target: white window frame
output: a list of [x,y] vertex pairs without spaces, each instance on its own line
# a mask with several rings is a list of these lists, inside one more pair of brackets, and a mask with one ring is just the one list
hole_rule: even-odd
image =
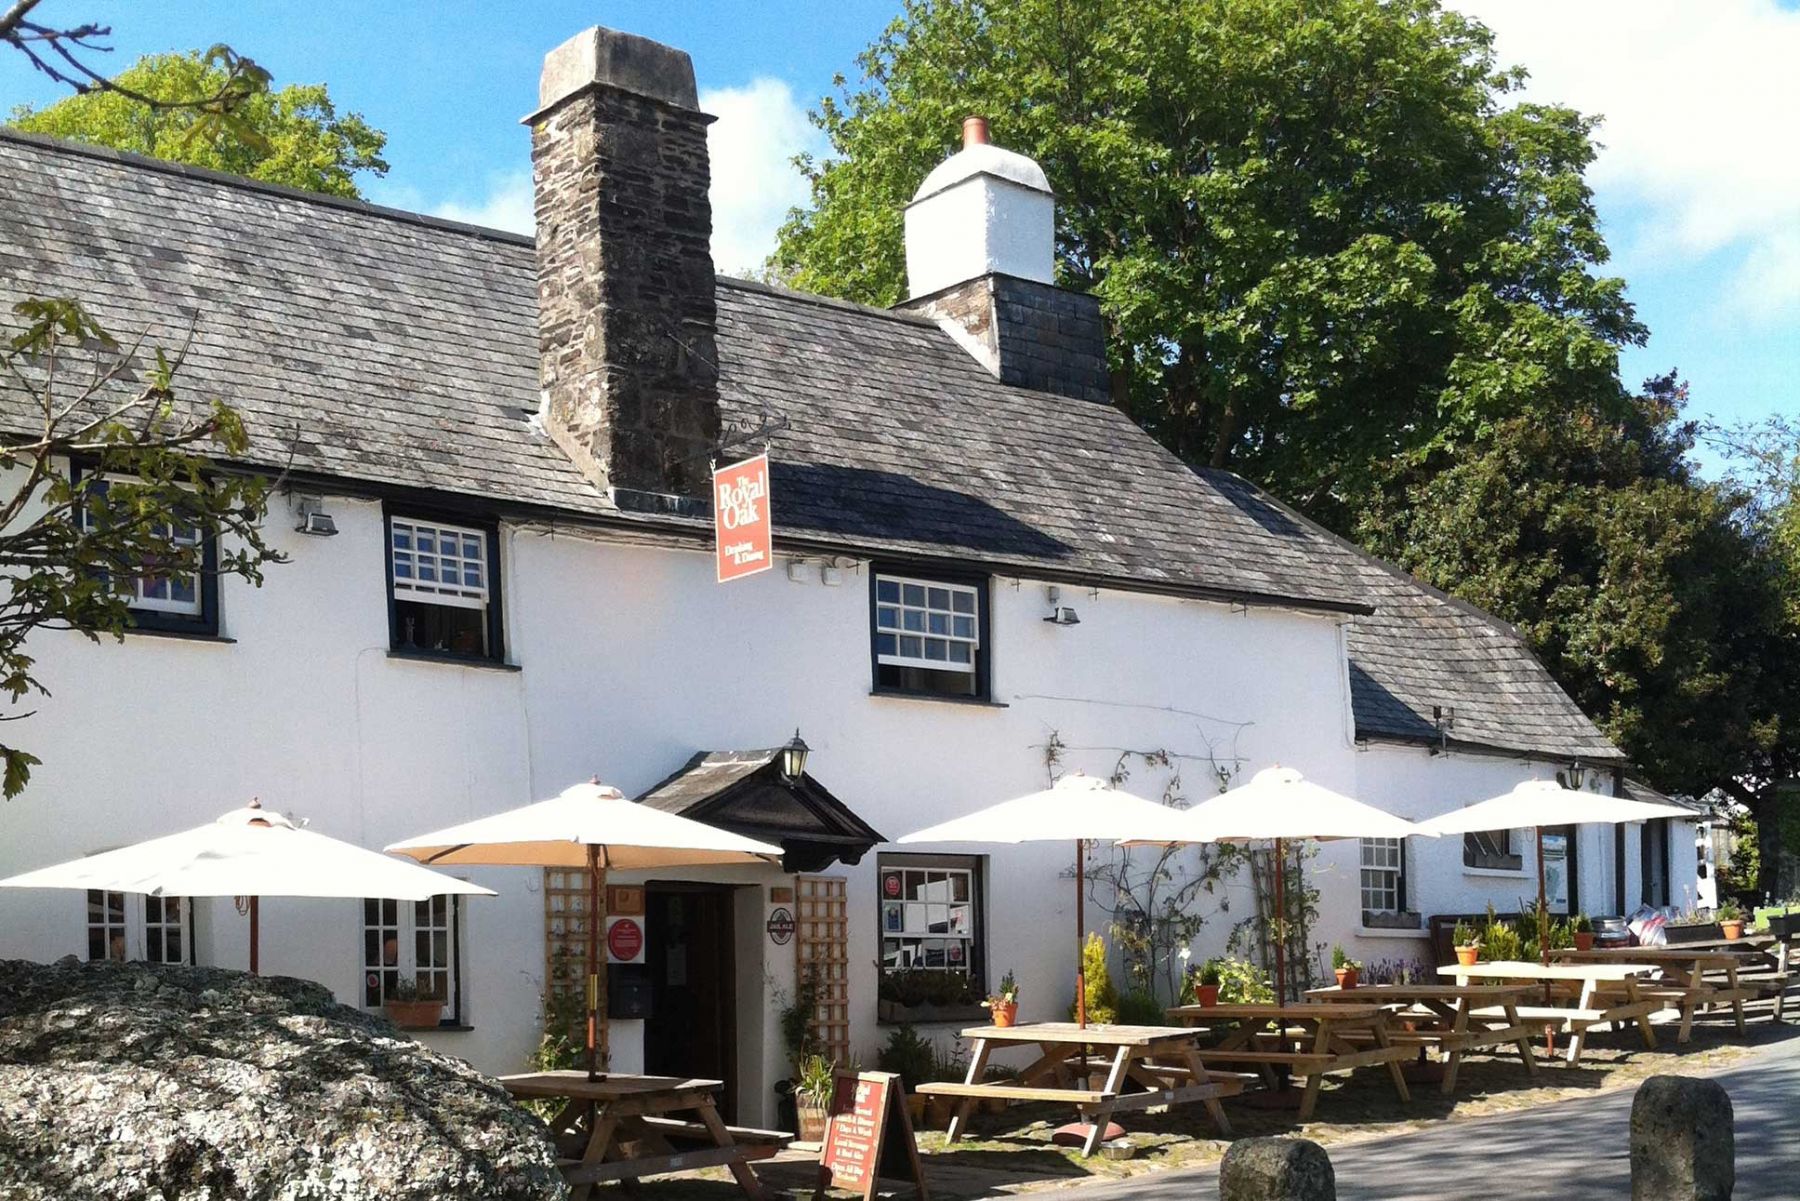
[[[490,560],[489,533],[485,529],[392,514],[388,519],[387,549],[394,599],[483,611],[489,607],[494,566]],[[447,583],[441,578],[446,561],[455,564],[455,581]],[[443,554],[444,536],[455,537],[454,555]],[[419,549],[421,535],[430,535],[434,549],[426,553]],[[434,579],[427,581],[422,578],[427,559]],[[477,568],[472,582],[467,568],[472,564]],[[404,539],[408,543],[404,549],[398,544]]]
[[[895,652],[882,652],[877,642],[876,656],[878,664],[976,676],[980,651],[982,589],[975,585],[878,572],[874,574],[876,595],[872,638],[890,635],[895,639]],[[943,644],[947,657],[934,660],[924,653],[928,643]],[[882,598],[881,589],[884,582],[897,585],[897,596],[892,600]],[[918,655],[904,654],[907,639],[919,639],[920,649]],[[950,658],[951,648],[967,646],[967,661]],[[969,606],[966,612],[955,607],[957,597],[969,597]],[[909,587],[922,590],[916,602],[908,596]],[[944,593],[943,604],[934,603],[933,592]]]
[[[940,970],[978,974],[981,965],[983,916],[980,897],[983,863],[978,857],[882,855],[878,861],[878,925],[881,971]],[[897,899],[886,896],[885,881],[895,871],[902,875],[902,896]],[[925,891],[921,899],[914,899],[911,890],[915,883]],[[942,956],[938,963],[929,962],[934,948]]]
[[[371,1010],[381,1009],[401,979],[411,978],[425,990],[427,976],[446,1006],[446,1014],[454,1021],[461,1021],[460,974],[461,928],[463,908],[459,894],[440,894],[424,901],[366,898],[361,903],[360,920],[362,979],[359,989],[359,1006]],[[387,962],[386,938],[395,938],[394,962]]]
[[[106,958],[111,959],[111,941],[114,934],[122,938],[125,961],[191,965],[195,964],[193,899],[176,897],[156,898],[138,894],[88,890],[84,895],[87,916],[83,926],[88,940],[85,950],[92,961],[91,936],[96,929],[100,930],[107,950]],[[171,932],[178,934],[182,951],[180,959],[167,958],[166,937]],[[149,935],[154,931],[164,936],[155,941],[160,949],[153,959],[149,953],[153,941]],[[93,921],[95,897],[100,898],[102,921]]]
[[1404,840],[1397,838],[1364,838],[1359,840],[1359,895],[1362,911],[1369,913],[1397,914],[1404,910]]
[[[110,571],[106,573],[111,587],[121,596],[128,597],[127,606],[135,610],[170,614],[179,616],[205,618],[205,590],[204,569],[178,576],[147,574],[126,576]],[[146,583],[153,580],[172,584],[177,579],[189,580],[192,592],[192,600],[178,599],[172,596],[159,597],[146,594]],[[181,526],[178,522],[170,536],[170,541],[180,546],[197,548],[204,560],[204,540],[198,526]],[[101,475],[89,481],[88,486],[96,486],[103,492],[115,482],[129,484],[133,482],[130,478]]]

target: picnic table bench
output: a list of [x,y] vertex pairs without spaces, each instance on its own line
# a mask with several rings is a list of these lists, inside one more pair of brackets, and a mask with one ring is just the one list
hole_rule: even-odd
[[[1715,1005],[1730,1005],[1739,1035],[1745,1034],[1744,1001],[1757,999],[1761,990],[1740,982],[1739,969],[1747,957],[1739,952],[1677,946],[1552,951],[1552,958],[1560,962],[1648,964],[1660,970],[1666,981],[1641,987],[1642,995],[1661,1000],[1682,1014],[1677,1037],[1678,1044],[1690,1041],[1695,1013]],[[1708,972],[1724,974],[1723,983],[1713,983],[1706,978]]]
[[[1096,1152],[1113,1113],[1159,1109],[1198,1100],[1204,1104],[1221,1134],[1230,1135],[1230,1126],[1219,1099],[1240,1092],[1244,1082],[1235,1075],[1208,1071],[1197,1054],[1195,1033],[1180,1027],[1108,1025],[1079,1026],[1071,1022],[1035,1022],[1006,1027],[986,1026],[965,1029],[961,1036],[971,1041],[971,1060],[964,1082],[922,1083],[915,1091],[918,1095],[954,1098],[958,1101],[947,1131],[947,1142],[954,1143],[966,1135],[968,1119],[978,1101],[989,1099],[1067,1103],[1091,1126],[1082,1146],[1084,1156]],[[993,1048],[1008,1045],[1035,1045],[1040,1056],[1010,1080],[983,1080]],[[1102,1086],[1093,1089],[1091,1075],[1104,1071]]]
[[1528,985],[1496,984],[1390,983],[1361,985],[1349,990],[1333,987],[1310,990],[1306,995],[1316,1003],[1343,1005],[1378,1003],[1395,1005],[1397,1019],[1410,1024],[1414,1029],[1390,1032],[1392,1043],[1435,1048],[1446,1061],[1440,1092],[1452,1095],[1465,1052],[1510,1044],[1517,1047],[1528,1075],[1535,1076],[1535,1061],[1530,1043],[1530,1030],[1518,1012],[1532,988]]
[[[1588,1030],[1597,1025],[1635,1023],[1648,1049],[1656,1048],[1655,1031],[1648,1016],[1664,1007],[1664,1000],[1643,995],[1644,978],[1656,969],[1646,964],[1581,962],[1543,964],[1525,961],[1499,961],[1468,965],[1454,964],[1437,968],[1439,974],[1454,977],[1459,985],[1479,981],[1543,985],[1546,1003],[1541,1005],[1520,1005],[1513,1008],[1518,1018],[1531,1025],[1541,1024],[1567,1029],[1571,1037],[1565,1059],[1572,1066],[1579,1062]],[[1575,1001],[1572,1006],[1554,1003],[1558,997]],[[1472,1012],[1485,1015],[1494,1012],[1491,1008]]]
[[1749,933],[1738,939],[1711,939],[1679,944],[1676,949],[1729,952],[1743,956],[1745,963],[1756,959],[1769,969],[1769,973],[1742,977],[1743,986],[1754,988],[1759,996],[1772,996],[1775,1002],[1774,1019],[1779,1022],[1784,1020],[1786,995],[1792,978],[1793,950],[1800,942],[1800,929],[1791,933],[1779,934],[1768,931]]
[[[515,1098],[561,1100],[565,1104],[548,1123],[558,1149],[559,1165],[576,1201],[585,1201],[595,1183],[618,1180],[634,1183],[642,1177],[712,1166],[727,1166],[745,1193],[760,1200],[765,1194],[748,1162],[772,1156],[792,1139],[787,1133],[727,1126],[717,1111],[714,1096],[723,1082],[688,1078],[611,1074],[590,1081],[585,1071],[563,1070],[500,1077],[500,1082]],[[693,1113],[692,1120],[670,1115]]]
[[1199,1054],[1214,1066],[1241,1064],[1254,1069],[1273,1084],[1273,1068],[1280,1067],[1307,1079],[1298,1114],[1300,1121],[1311,1119],[1326,1074],[1385,1064],[1403,1103],[1411,1100],[1400,1062],[1412,1056],[1413,1048],[1395,1041],[1388,1025],[1389,1010],[1383,1005],[1249,1003],[1181,1006],[1167,1010],[1169,1017],[1186,1025],[1213,1029],[1222,1035],[1217,1043],[1200,1047]]

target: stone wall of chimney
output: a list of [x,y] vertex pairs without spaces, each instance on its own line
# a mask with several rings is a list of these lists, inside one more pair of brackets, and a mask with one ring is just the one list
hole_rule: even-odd
[[[625,507],[669,507],[671,496],[697,498],[709,495],[709,457],[719,442],[716,329],[706,128],[711,119],[696,109],[606,83],[605,53],[630,54],[632,70],[686,71],[685,94],[692,94],[692,69],[685,54],[639,39],[601,44],[600,80],[591,73],[532,117],[543,418],[547,431],[592,479]],[[626,38],[601,29],[582,36]],[[548,87],[556,57],[545,67]]]
[[898,307],[932,316],[949,328],[1002,383],[1102,403],[1111,403],[1104,323],[1095,297],[1008,275],[989,274],[905,303]]

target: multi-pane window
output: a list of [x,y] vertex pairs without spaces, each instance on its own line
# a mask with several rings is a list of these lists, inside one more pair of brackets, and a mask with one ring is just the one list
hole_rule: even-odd
[[980,696],[983,685],[983,588],[976,584],[879,573],[874,574],[873,642],[878,687],[971,696]]
[[[187,560],[196,570],[174,570],[174,561],[131,564],[135,571],[110,569],[100,574],[114,592],[123,598],[132,612],[135,625],[141,628],[209,632],[217,632],[215,548],[205,540],[199,525],[178,521],[152,523],[147,529],[154,538],[167,541],[171,554]],[[105,499],[114,481],[89,478],[84,485],[91,494]]]
[[153,963],[192,964],[192,903],[184,898],[129,895],[121,892],[87,890],[87,954],[89,959],[134,960]]
[[1522,858],[1513,846],[1511,830],[1471,832],[1464,834],[1463,859],[1466,867],[1505,870],[1519,870],[1522,866]]
[[440,895],[418,902],[373,898],[363,900],[363,1006],[377,1009],[395,996],[402,980],[413,982],[420,998],[438,1000],[446,1003],[446,1020],[455,1021],[460,998],[457,964],[459,906],[453,897]]
[[490,530],[396,515],[388,517],[389,559],[393,613],[393,644],[396,649],[454,656],[499,658],[495,600],[494,540]]
[[981,956],[980,930],[981,860],[972,856],[881,855],[879,862],[881,961],[884,972],[923,969],[965,972],[979,976]]
[[1403,866],[1403,841],[1395,838],[1365,838],[1360,841],[1360,874],[1361,908],[1367,913],[1399,913],[1404,907]]

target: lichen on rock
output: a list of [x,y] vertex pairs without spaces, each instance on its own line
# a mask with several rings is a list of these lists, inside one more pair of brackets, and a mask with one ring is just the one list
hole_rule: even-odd
[[0,960],[0,1196],[12,1201],[60,1201],[75,1197],[128,1201],[338,1201],[536,1201],[567,1196],[544,1125],[514,1104],[495,1081],[394,1031],[383,1019],[336,1003],[326,989],[312,982],[207,968],[78,962],[71,957],[52,965]]

